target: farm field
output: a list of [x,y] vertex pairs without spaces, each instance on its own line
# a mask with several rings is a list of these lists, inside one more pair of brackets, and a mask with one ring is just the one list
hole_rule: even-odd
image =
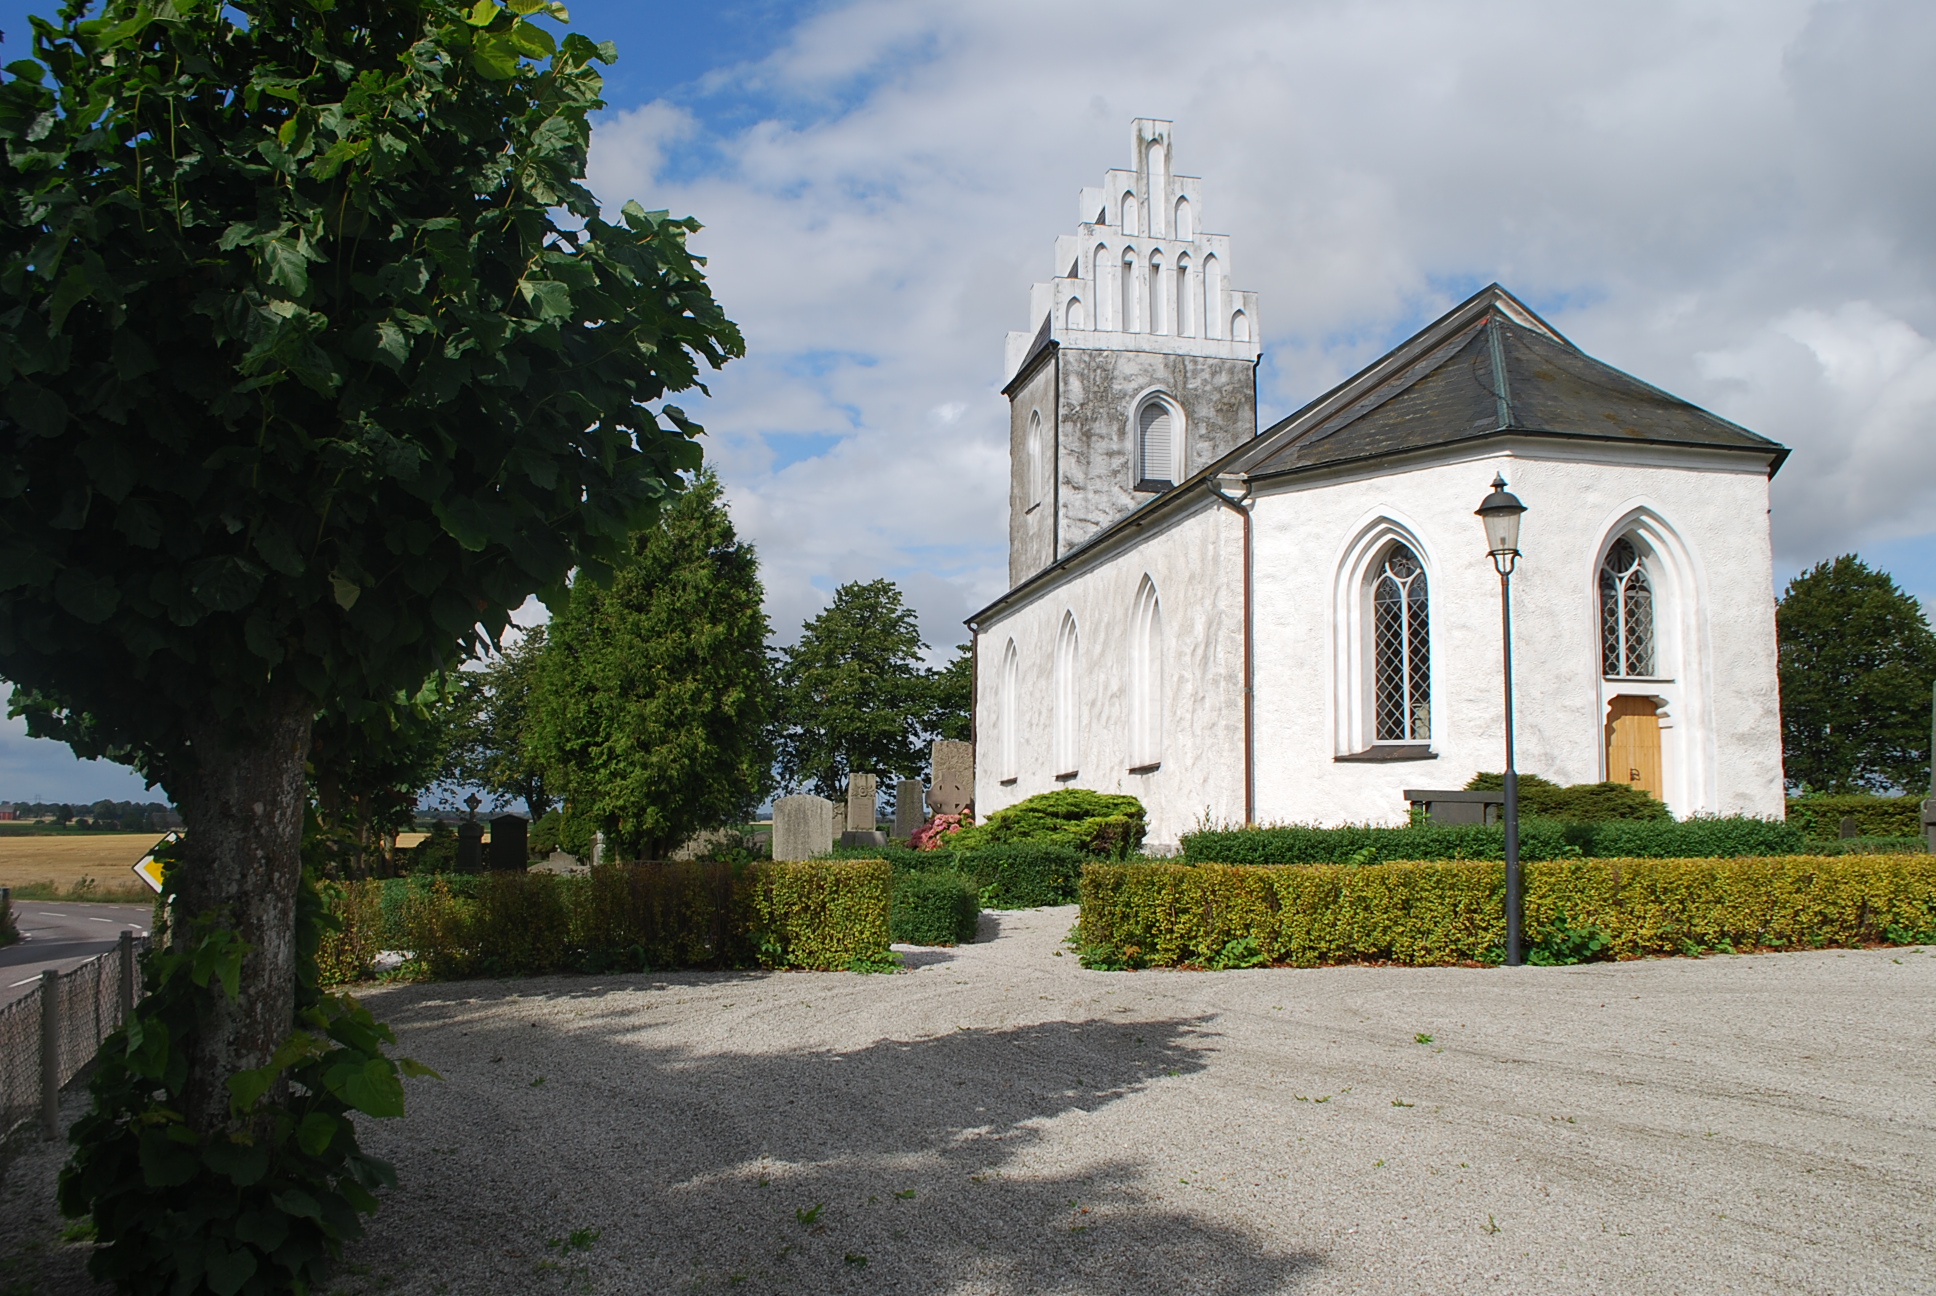
[[163,834],[146,832],[72,836],[0,835],[0,885],[15,887],[34,883],[53,882],[65,892],[84,877],[94,878],[102,892],[131,892],[145,898],[151,894],[130,872],[133,865]]

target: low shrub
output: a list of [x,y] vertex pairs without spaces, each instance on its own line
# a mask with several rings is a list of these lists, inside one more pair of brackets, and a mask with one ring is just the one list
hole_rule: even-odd
[[874,860],[734,865],[702,862],[600,866],[581,878],[538,872],[499,871],[471,877],[442,876],[340,884],[328,900],[342,926],[326,936],[319,958],[331,980],[366,974],[377,948],[408,951],[418,972],[434,978],[535,975],[564,971],[646,970],[685,967],[788,967],[832,970],[887,960],[891,873],[884,861]]
[[[1235,864],[1367,864],[1394,861],[1504,860],[1503,825],[1420,825],[1400,827],[1350,826],[1335,828],[1287,826],[1208,830],[1184,835],[1181,843],[1184,861]],[[1792,826],[1778,821],[1738,817],[1582,822],[1527,817],[1520,824],[1520,856],[1526,861],[1578,858],[1664,858],[1766,856],[1800,853],[1806,840]]]
[[1087,856],[1124,859],[1141,847],[1146,829],[1144,806],[1135,797],[1068,788],[1033,796],[989,816],[985,821],[951,834],[946,840],[946,848],[969,850],[994,844],[1030,841],[1055,841],[1068,844]]
[[1086,856],[1072,844],[1055,840],[991,844],[971,849],[916,850],[892,844],[886,847],[837,847],[823,858],[884,858],[891,866],[897,880],[904,874],[918,872],[949,872],[969,879],[983,907],[1015,909],[1074,903],[1078,899],[1080,870]]
[[[1305,966],[1363,961],[1432,965],[1499,961],[1504,937],[1503,866],[1487,860],[1347,866],[1273,867],[1160,863],[1091,863],[1083,869],[1081,915],[1075,938],[1086,966],[1230,966],[1234,942],[1252,941],[1260,961]],[[1936,941],[1936,856],[1897,856],[1551,860],[1527,865],[1524,907],[1527,946],[1548,962],[1750,948],[1797,948]]]
[[1898,837],[1859,837],[1843,839],[1837,838],[1807,841],[1804,853],[1819,855],[1863,854],[1905,854],[1926,853],[1928,848],[1925,839],[1919,836]]
[[[1596,822],[1612,820],[1651,820],[1671,818],[1671,812],[1663,802],[1630,784],[1603,782],[1561,786],[1536,775],[1522,773],[1518,777],[1519,804],[1522,815],[1580,822]],[[1479,773],[1466,784],[1466,790],[1501,791],[1504,786],[1503,773]]]
[[407,851],[408,859],[406,867],[408,872],[424,876],[454,872],[456,867],[458,842],[456,831],[449,823],[440,820],[433,823],[427,836]]
[[0,896],[0,947],[5,947],[20,941],[20,936],[12,909],[10,894],[6,896]]
[[918,945],[953,945],[971,942],[975,937],[980,907],[972,881],[950,870],[924,870],[901,873],[894,878],[889,930],[894,941]]
[[1914,795],[1890,797],[1851,794],[1847,795],[1813,795],[1791,798],[1786,801],[1786,819],[1812,839],[1839,839],[1841,819],[1854,818],[1859,836],[1917,838],[1921,833],[1921,798]]

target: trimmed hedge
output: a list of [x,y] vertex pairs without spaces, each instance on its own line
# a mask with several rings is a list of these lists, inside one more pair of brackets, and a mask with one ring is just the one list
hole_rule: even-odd
[[992,814],[983,822],[950,834],[946,840],[953,849],[970,850],[994,845],[1027,842],[1062,842],[1089,856],[1122,859],[1138,851],[1146,833],[1146,811],[1137,797],[1102,793],[1080,788],[1065,788],[1032,796]]
[[971,880],[953,872],[937,870],[902,873],[894,878],[889,930],[894,941],[918,945],[939,946],[973,942],[980,910]]
[[1859,835],[1867,837],[1920,837],[1922,830],[1920,810],[1922,798],[1914,795],[1891,797],[1853,795],[1815,795],[1787,799],[1785,818],[1812,839],[1839,839],[1841,818],[1854,817]]
[[[1365,961],[1434,965],[1499,962],[1504,938],[1503,864],[1471,861],[1287,868],[1152,863],[1090,864],[1084,868],[1078,941],[1089,966],[1230,966],[1268,962],[1306,966]],[[1624,957],[1724,950],[1936,942],[1936,856],[1848,856],[1836,857],[1575,860],[1541,862],[1527,867],[1524,907],[1527,944],[1544,950]]]
[[1054,840],[995,844],[968,850],[915,851],[901,846],[836,848],[827,858],[884,858],[892,865],[897,881],[905,874],[937,872],[954,873],[970,881],[982,907],[1015,909],[1075,903],[1078,899],[1081,868],[1086,857],[1075,846]]
[[[1182,857],[1186,862],[1261,865],[1320,864],[1367,864],[1394,861],[1504,860],[1504,830],[1501,825],[1425,825],[1398,827],[1351,826],[1336,828],[1288,826],[1201,831],[1182,836]],[[1683,820],[1615,820],[1587,823],[1525,817],[1520,824],[1520,859],[1530,861],[1578,858],[1673,858],[1798,855],[1806,845],[1802,833],[1790,824],[1748,817],[1694,818]]]
[[712,863],[618,864],[596,868],[586,878],[504,870],[470,877],[408,878],[334,885],[325,897],[341,926],[326,935],[318,958],[326,981],[365,977],[378,948],[410,951],[419,970],[435,978],[707,967],[838,969],[888,960],[891,869],[877,860],[732,865]]
[[[1521,773],[1518,778],[1519,804],[1522,816],[1580,821],[1651,820],[1670,818],[1672,813],[1664,803],[1631,784],[1604,782],[1560,786],[1537,775]],[[1479,773],[1466,783],[1466,790],[1501,791],[1505,785],[1503,773]]]

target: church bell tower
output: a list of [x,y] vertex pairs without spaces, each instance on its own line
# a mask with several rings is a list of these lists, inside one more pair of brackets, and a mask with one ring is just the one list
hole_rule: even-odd
[[1255,368],[1260,355],[1256,293],[1232,289],[1229,236],[1203,232],[1203,181],[1175,173],[1171,122],[1137,118],[1131,127],[1132,168],[1106,171],[1102,187],[1081,189],[1077,231],[1055,241],[1055,278],[1030,288],[1030,330],[1008,333],[1005,394],[1011,401],[1010,583],[1013,588],[1101,531],[1256,434]]

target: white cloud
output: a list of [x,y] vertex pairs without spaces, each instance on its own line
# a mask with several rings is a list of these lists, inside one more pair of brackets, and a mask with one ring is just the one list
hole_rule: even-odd
[[1526,2],[1229,3],[1182,12],[1172,5],[860,0],[809,17],[770,59],[713,74],[702,98],[610,116],[594,137],[593,187],[614,206],[628,196],[700,216],[717,294],[748,335],[749,355],[712,379],[714,399],[696,403],[742,529],[761,545],[775,631],[788,640],[838,581],[887,574],[903,581],[937,646],[956,642],[958,618],[1005,587],[1006,427],[1000,368],[1003,333],[1024,326],[1027,284],[1048,274],[1052,239],[1073,228],[1076,189],[1125,161],[1130,117],[1175,118],[1180,170],[1207,178],[1207,226],[1235,236],[1234,284],[1262,292],[1267,415],[1293,408],[1480,284],[1498,277],[1596,355],[1795,447],[1776,487],[1776,541],[1787,562],[1932,529],[1932,451],[1936,147],[1936,10],[1913,4],[1809,4],[1798,0],[1574,6]]

